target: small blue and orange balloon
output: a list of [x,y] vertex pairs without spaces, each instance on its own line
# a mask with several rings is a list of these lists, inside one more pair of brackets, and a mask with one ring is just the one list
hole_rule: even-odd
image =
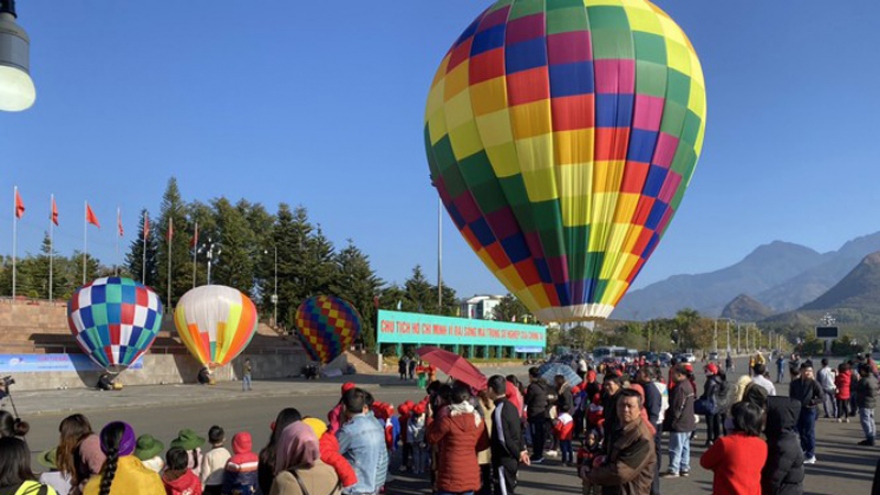
[[158,296],[149,288],[129,278],[106,277],[97,279],[77,290],[68,302],[68,323],[71,332],[84,352],[97,364],[110,371],[121,371],[132,364],[149,349],[161,328],[163,312],[163,306]]
[[305,300],[299,307],[296,314],[296,323],[298,334],[304,348],[312,360],[326,364],[337,357],[357,339],[361,332],[362,323],[360,315],[353,305],[342,299],[331,296],[317,296]]

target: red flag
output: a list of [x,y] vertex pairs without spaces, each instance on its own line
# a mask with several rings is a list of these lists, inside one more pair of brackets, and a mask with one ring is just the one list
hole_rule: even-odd
[[92,224],[99,228],[100,228],[100,224],[96,216],[87,202],[86,205],[86,220],[87,222]]
[[51,220],[57,227],[59,224],[58,215],[58,211],[56,203],[53,194],[51,201]]
[[199,233],[198,228],[198,224],[196,221],[195,225],[194,234],[191,241],[190,246],[193,250],[197,247],[198,243],[198,237]]
[[25,207],[22,200],[19,192],[17,188],[15,188],[15,217],[21,219],[25,211]]
[[147,211],[146,213],[145,211],[144,216],[143,225],[144,239],[147,239],[149,235],[150,229],[149,219]]
[[169,243],[172,241],[174,232],[173,227],[173,218],[169,217],[167,236],[167,242]]
[[117,221],[118,233],[119,237],[123,237],[124,235],[124,231],[121,219],[121,209],[118,208],[117,213]]

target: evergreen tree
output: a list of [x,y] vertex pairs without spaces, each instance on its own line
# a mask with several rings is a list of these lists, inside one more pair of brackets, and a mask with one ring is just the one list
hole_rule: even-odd
[[514,296],[508,293],[493,310],[493,319],[497,321],[507,321],[524,322],[531,316],[527,308]]
[[304,266],[305,272],[305,286],[307,290],[307,297],[318,295],[331,294],[338,275],[338,267],[336,262],[334,246],[323,233],[319,224],[307,241]]
[[373,349],[376,341],[375,331],[376,311],[374,299],[378,294],[383,283],[371,267],[368,256],[355,246],[349,238],[347,246],[336,254],[335,258],[338,274],[334,283],[331,288],[331,293],[352,303],[361,315],[362,321],[362,338],[367,349]]
[[[145,243],[144,238],[144,224],[143,219],[148,213],[146,209],[142,209],[140,216],[140,224],[137,238],[132,241],[125,262],[125,268],[130,276],[136,281],[141,282],[150,287],[155,287],[158,280],[157,271],[157,253],[158,249],[157,232],[157,226],[151,222],[150,229]],[[145,247],[146,249],[146,258],[144,258]]]
[[222,250],[222,256],[213,272],[212,277],[216,283],[236,288],[249,295],[252,291],[254,282],[254,269],[255,249],[254,234],[241,210],[232,205],[225,197],[214,201],[215,219],[219,234],[219,244]]
[[[308,235],[311,228],[306,219],[297,217],[287,204],[281,203],[278,208],[271,234],[272,243],[271,252],[265,253],[262,257],[263,272],[273,271],[273,277],[263,279],[262,294],[274,294],[275,287],[274,264],[275,249],[277,246],[278,258],[278,299],[277,303],[278,319],[278,325],[287,328],[292,328],[295,317],[295,311],[303,298],[302,279],[302,265],[304,240]],[[261,301],[261,309],[266,315],[274,309],[270,298],[264,297]]]
[[[33,298],[48,299],[49,295],[50,254],[52,254],[52,244],[47,232],[42,242],[40,255],[34,256],[29,255],[24,259],[18,273],[19,287],[22,293]],[[54,268],[58,267],[53,266],[53,298],[62,293],[65,285],[69,283],[65,278],[65,273]],[[54,253],[56,259],[52,261],[52,266],[57,260],[58,254]]]
[[[173,309],[174,305],[192,285],[190,238],[187,232],[191,231],[186,215],[187,207],[181,196],[176,180],[173,176],[168,182],[162,201],[159,220],[155,227],[160,238],[157,260],[157,283],[154,287],[165,304],[167,310]],[[167,301],[169,284],[171,288],[171,304]],[[169,261],[171,265],[171,276],[169,280]],[[169,235],[169,226],[174,235]]]
[[211,206],[200,201],[194,201],[188,205],[188,213],[193,229],[192,235],[195,235],[195,226],[198,225],[198,234],[197,245],[193,246],[190,243],[190,280],[192,284],[192,260],[193,250],[195,250],[196,266],[195,286],[207,284],[207,254],[213,242],[219,238],[214,211]]
[[404,285],[406,293],[406,298],[403,303],[403,311],[436,314],[438,308],[436,287],[431,285],[425,276],[420,265],[416,265],[413,269],[411,277],[407,279]]

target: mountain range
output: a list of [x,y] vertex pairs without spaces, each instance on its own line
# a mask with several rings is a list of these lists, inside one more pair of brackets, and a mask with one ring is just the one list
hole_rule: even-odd
[[[679,309],[690,307],[708,316],[717,316],[731,306],[755,309],[754,317],[791,313],[803,307],[805,311],[814,311],[813,301],[824,306],[823,297],[857,267],[862,265],[867,256],[880,250],[880,232],[848,241],[835,251],[820,253],[807,247],[789,242],[777,241],[758,247],[738,263],[709,273],[673,276],[627,294],[613,313],[612,318],[627,320],[646,320],[654,318],[674,316]],[[840,288],[838,291],[853,295],[867,288]],[[876,281],[880,291],[880,273]]]

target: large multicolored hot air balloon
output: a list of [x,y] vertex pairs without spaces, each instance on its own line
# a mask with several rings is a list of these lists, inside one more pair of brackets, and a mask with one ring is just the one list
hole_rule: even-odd
[[91,359],[99,365],[111,371],[120,371],[128,367],[149,349],[161,328],[163,312],[163,306],[158,296],[149,288],[129,278],[110,277],[97,279],[77,290],[68,301],[68,325],[78,344]]
[[296,314],[296,325],[299,332],[299,336],[304,348],[312,360],[327,364],[352,345],[361,332],[361,318],[357,310],[348,301],[332,296],[317,296],[305,300],[299,307]]
[[424,133],[432,180],[454,222],[471,247],[501,282],[542,321],[575,321],[608,317],[659,243],[692,177],[703,143],[706,111],[705,85],[700,62],[686,35],[667,14],[646,0],[498,0],[464,31],[441,62],[428,98]]
[[226,365],[240,354],[252,340],[258,325],[258,314],[254,303],[242,292],[233,288],[217,285],[206,285],[189,290],[179,301],[174,314],[175,323],[179,336],[192,355],[204,365],[211,367]]

